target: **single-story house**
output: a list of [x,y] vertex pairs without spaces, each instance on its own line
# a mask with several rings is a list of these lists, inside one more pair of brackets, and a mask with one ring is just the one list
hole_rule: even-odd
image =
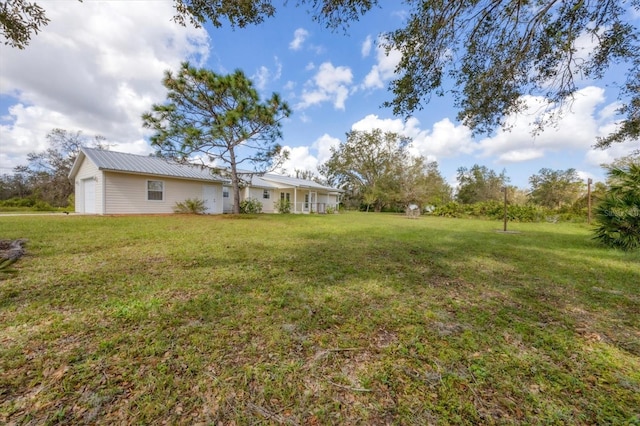
[[277,212],[275,205],[279,199],[290,203],[292,213],[326,213],[330,211],[337,211],[342,190],[322,185],[312,181],[274,174],[265,174],[263,175],[253,175],[249,184],[241,190],[240,196],[241,200],[252,198],[261,202],[265,213],[272,213]]
[[[206,213],[215,214],[232,211],[233,196],[228,178],[212,174],[210,169],[194,165],[177,164],[158,157],[146,156],[82,147],[68,176],[75,184],[75,212],[89,214],[153,214],[172,213],[176,203],[191,199],[201,199],[205,201]],[[241,200],[252,198],[262,202],[264,212],[275,212],[275,203],[278,198],[291,202],[291,211],[297,213],[326,212],[339,206],[341,190],[324,186],[312,181],[273,174],[251,175],[250,183],[241,190]]]

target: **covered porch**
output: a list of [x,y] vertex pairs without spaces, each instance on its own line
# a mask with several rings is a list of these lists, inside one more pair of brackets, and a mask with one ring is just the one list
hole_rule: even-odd
[[340,199],[340,193],[336,192],[327,192],[319,191],[313,188],[307,188],[292,187],[288,188],[282,188],[279,190],[280,194],[280,199],[291,204],[291,213],[309,214],[314,213],[323,214],[337,212],[339,207]]

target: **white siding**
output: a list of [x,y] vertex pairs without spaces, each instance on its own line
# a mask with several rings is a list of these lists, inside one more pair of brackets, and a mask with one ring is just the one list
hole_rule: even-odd
[[246,189],[246,198],[243,199],[251,198],[255,199],[261,203],[262,203],[262,211],[265,213],[272,213],[275,211],[274,207],[274,203],[276,200],[275,196],[279,197],[279,191],[276,189],[268,189],[270,195],[269,199],[263,199],[264,188],[257,188],[251,187]]
[[204,200],[205,210],[206,208],[205,214],[219,214],[223,213],[222,189],[222,185],[206,184],[202,184],[202,199]]
[[96,200],[96,187],[94,178],[88,178],[81,181],[81,186],[83,191],[82,196],[84,201],[83,212],[89,214],[93,214],[97,213],[95,204]]
[[223,213],[231,213],[233,209],[233,192],[231,187],[229,186],[224,186],[223,192],[225,189],[228,193],[228,197],[223,197]]
[[[202,199],[204,182],[158,177],[109,172],[105,172],[106,192],[106,209],[105,214],[151,214],[172,213],[176,202],[181,202],[187,199]],[[164,182],[164,192],[162,201],[147,200],[147,183],[150,179]],[[221,194],[221,184],[211,183],[205,183],[209,185],[215,185],[220,187]]]
[[85,201],[84,197],[85,193],[84,182],[89,179],[94,179],[95,183],[95,200],[94,204],[95,208],[95,212],[99,214],[103,213],[104,204],[103,203],[103,175],[94,164],[85,157],[74,179],[75,181],[75,211],[78,213],[85,213]]
[[[229,186],[230,197],[222,200],[222,184],[220,183],[174,178],[168,178],[127,173],[102,171],[91,161],[81,153],[80,162],[74,177],[75,185],[75,210],[79,213],[85,213],[85,206],[92,206],[84,198],[91,191],[85,191],[85,182],[95,182],[95,200],[94,205],[96,214],[155,214],[172,213],[176,202],[181,202],[189,198],[196,198],[203,199],[205,193],[213,192],[205,189],[205,185],[212,185],[216,186],[217,204],[216,208],[217,213],[231,211],[233,195]],[[280,192],[289,192],[292,205],[292,212],[304,213],[304,195],[310,193],[309,189],[297,189],[283,184],[283,188],[270,188],[270,199],[263,199],[264,188],[252,187],[240,189],[240,199],[253,198],[261,202],[265,213],[275,213],[274,203],[280,200]],[[163,181],[163,200],[147,200],[147,184],[148,180]],[[316,203],[323,203],[329,206],[335,206],[336,196],[315,190],[311,190],[317,194]],[[297,201],[295,208],[293,203]]]

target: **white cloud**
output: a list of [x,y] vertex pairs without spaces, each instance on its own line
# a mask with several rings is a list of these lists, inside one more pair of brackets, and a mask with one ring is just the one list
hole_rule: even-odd
[[414,139],[413,146],[421,155],[439,158],[447,157],[448,158],[463,154],[471,154],[477,149],[477,145],[473,140],[471,131],[465,126],[461,124],[457,125],[451,122],[448,118],[444,118],[435,123],[431,130],[420,130],[417,126],[420,122],[410,119],[407,123],[409,128],[408,135]]
[[270,72],[267,67],[261,66],[251,78],[253,81],[257,89],[264,90],[266,86],[270,79]]
[[287,174],[294,174],[295,170],[309,171],[318,174],[318,167],[329,159],[331,155],[331,148],[336,147],[340,144],[340,140],[327,134],[324,134],[309,146],[290,147],[286,146],[282,148],[289,151],[289,159],[283,165],[281,171]]
[[310,33],[306,30],[302,28],[299,28],[294,31],[294,39],[290,42],[289,47],[289,49],[293,50],[297,50],[296,51],[301,49],[304,42],[307,38],[309,34]]
[[393,132],[411,138],[413,142],[410,147],[410,152],[415,155],[420,155],[430,160],[436,160],[443,157],[453,157],[458,155],[471,153],[477,148],[472,139],[470,130],[461,125],[454,125],[447,117],[434,124],[432,130],[424,130],[419,127],[420,123],[416,118],[411,118],[405,122],[400,119],[380,119],[377,115],[371,114],[352,125],[352,130],[367,131],[378,128],[384,131]]
[[282,64],[276,55],[274,58],[275,70],[274,74],[270,69],[263,65],[259,67],[255,73],[249,78],[253,81],[256,88],[261,91],[265,90],[267,86],[270,82],[278,80],[281,76],[282,72]]
[[310,153],[310,148],[307,146],[292,147],[284,146],[283,149],[289,152],[289,158],[281,167],[280,172],[291,175],[295,173],[295,170],[304,170],[317,171],[318,161],[316,157]]
[[604,150],[600,149],[590,149],[585,155],[585,159],[586,163],[592,166],[599,166],[603,164],[610,164],[615,160],[629,155],[640,148],[640,141],[629,141],[624,143],[618,143],[613,145],[609,148]]
[[306,123],[311,123],[312,121],[311,117],[307,115],[303,110],[302,112],[296,115],[300,120],[301,122]]
[[86,135],[101,134],[110,142],[137,152],[145,134],[140,117],[155,102],[163,102],[166,92],[161,83],[164,70],[177,69],[182,61],[189,60],[196,65],[201,65],[207,58],[209,46],[206,30],[180,26],[171,21],[174,11],[171,3],[159,3],[150,8],[145,4],[137,2],[87,2],[83,3],[47,2],[45,6],[51,22],[42,33],[37,35],[24,51],[0,45],[0,52],[2,71],[0,75],[0,93],[15,98],[15,102],[9,109],[9,117],[3,117],[0,128],[3,151],[0,167],[7,168],[26,163],[26,153],[43,149],[46,134],[54,128],[62,128],[73,131],[82,130]]
[[544,150],[540,149],[529,148],[527,149],[514,150],[501,154],[498,158],[499,162],[504,163],[511,163],[522,162],[544,157]]
[[370,72],[366,75],[361,87],[365,89],[377,89],[385,87],[385,83],[395,76],[395,70],[401,59],[401,52],[397,50],[393,49],[387,53],[385,49],[381,44],[381,40],[378,40],[376,48],[376,64],[372,66]]
[[385,132],[392,132],[402,134],[404,134],[405,126],[404,122],[400,119],[381,119],[375,114],[369,114],[362,119],[354,123],[351,128],[357,131],[370,131],[376,129],[380,129]]
[[345,106],[345,102],[349,94],[349,87],[352,83],[353,75],[350,68],[342,66],[334,67],[329,61],[321,64],[314,78],[306,83],[307,88],[304,89],[301,95],[302,101],[295,107],[302,109],[327,101],[333,101],[334,108],[344,110]]
[[274,76],[274,80],[279,80],[282,75],[282,69],[283,67],[281,62],[277,56],[275,56],[274,59],[275,64],[276,68],[276,71]]
[[372,46],[372,36],[368,35],[362,45],[361,50],[361,54],[363,58],[369,56]]
[[[555,110],[544,112],[545,101],[538,97],[528,96],[523,98],[527,108],[525,112],[508,118],[508,122],[512,126],[511,131],[498,130],[494,136],[483,139],[478,144],[483,157],[496,157],[500,163],[510,163],[521,162],[543,157],[546,153],[567,150],[588,151],[596,142],[596,138],[608,134],[615,129],[616,124],[614,120],[617,103],[606,105],[598,111],[598,107],[605,101],[604,89],[592,86],[588,86],[580,90],[575,94],[573,102],[565,106],[558,122],[553,126],[548,126],[540,133],[533,136],[531,123],[541,115],[559,113]],[[595,158],[603,158],[604,152],[587,154]]]
[[340,144],[340,139],[331,136],[325,133],[312,144],[312,147],[316,150],[317,154],[318,164],[322,164],[329,160],[331,156],[331,148],[337,148]]
[[378,68],[377,66],[374,66],[368,74],[366,75],[362,85],[363,88],[368,89],[379,89],[384,88],[384,84]]

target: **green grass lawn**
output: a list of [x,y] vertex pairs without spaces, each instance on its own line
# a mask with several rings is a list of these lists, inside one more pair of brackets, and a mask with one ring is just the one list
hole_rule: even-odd
[[0,239],[28,238],[28,254],[14,265],[15,272],[0,274],[0,423],[21,424],[300,424],[640,424],[640,254],[601,249],[591,238],[589,226],[582,224],[509,224],[514,234],[497,233],[501,222],[420,217],[417,221],[394,215],[350,213],[330,216],[310,215],[115,217],[49,216],[45,217],[0,217]]

